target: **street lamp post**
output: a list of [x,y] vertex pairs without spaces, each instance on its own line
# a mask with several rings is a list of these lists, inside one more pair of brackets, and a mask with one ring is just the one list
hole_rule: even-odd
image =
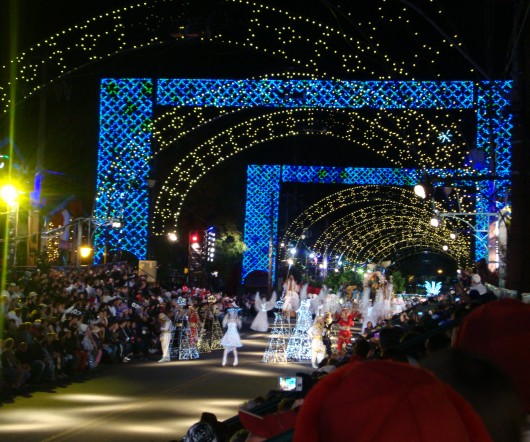
[[453,219],[457,221],[465,224],[472,229],[474,235],[477,240],[484,248],[486,255],[488,264],[500,266],[500,260],[496,259],[492,259],[492,253],[497,255],[497,245],[492,243],[493,238],[492,238],[489,230],[478,229],[477,226],[468,221],[465,217],[478,217],[480,216],[488,218],[488,226],[492,223],[489,221],[493,218],[495,221],[499,221],[499,214],[495,213],[467,212],[441,212],[435,211],[435,217],[431,220],[431,224],[434,226],[433,220],[441,220],[445,218]]
[[[11,184],[5,184],[0,190],[0,196],[6,205],[7,211],[5,212],[7,216],[5,228],[3,258],[4,266],[17,264],[18,219],[19,205],[18,199],[19,191]],[[2,273],[5,274],[5,270],[4,267]]]

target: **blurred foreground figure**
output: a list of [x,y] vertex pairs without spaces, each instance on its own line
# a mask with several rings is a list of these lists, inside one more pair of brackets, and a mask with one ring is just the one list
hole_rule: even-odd
[[326,376],[311,389],[304,400],[297,417],[294,436],[294,442],[314,442],[355,440],[362,441],[382,441],[397,440],[435,442],[469,442],[492,441],[481,419],[468,402],[454,390],[426,370],[402,363],[385,360],[372,360],[348,364]]

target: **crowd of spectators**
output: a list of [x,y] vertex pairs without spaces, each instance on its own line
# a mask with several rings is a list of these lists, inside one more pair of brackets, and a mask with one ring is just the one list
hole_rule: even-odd
[[[399,393],[403,399],[415,402],[426,396],[416,391],[416,383],[423,385],[445,406],[425,402],[425,409],[431,408],[442,416],[465,416],[447,424],[448,431],[465,428],[470,440],[521,441],[525,416],[530,410],[530,396],[527,375],[530,369],[529,339],[530,307],[514,299],[498,299],[473,275],[468,275],[467,280],[438,296],[410,300],[405,311],[377,323],[353,336],[345,352],[336,352],[321,362],[317,370],[296,374],[303,378],[303,391],[295,393],[273,392],[249,401],[234,418],[219,423],[212,413],[205,412],[198,423],[191,428],[185,440],[210,441],[310,440],[308,434],[314,434],[313,440],[326,440],[323,434],[342,434],[341,419],[328,416],[328,424],[320,418],[322,404],[339,416],[356,414],[374,399],[371,394],[381,394],[380,388],[367,388],[377,384],[386,385],[385,400],[378,409],[384,417]],[[2,324],[0,388],[16,392],[28,386],[52,382],[94,369],[101,363],[127,363],[133,358],[157,360],[160,352],[158,315],[163,312],[172,318],[183,305],[195,305],[200,313],[203,306],[216,306],[219,312],[236,305],[243,308],[243,315],[252,316],[252,294],[238,299],[201,289],[190,289],[185,286],[164,287],[157,283],[148,283],[136,268],[124,263],[104,266],[52,269],[47,272],[33,271],[11,276],[0,296]],[[357,431],[359,435],[374,436],[367,429],[349,425],[347,438]],[[422,416],[423,422],[430,422],[430,416]],[[452,439],[450,433],[442,432],[443,437]],[[316,427],[307,431],[308,423]],[[503,406],[501,414],[495,405]],[[414,431],[425,431],[424,425]],[[423,440],[409,436],[407,440]],[[420,413],[416,408],[407,412]]]
[[[464,274],[454,287],[437,296],[409,299],[406,310],[354,335],[345,353],[336,352],[324,359],[315,371],[296,373],[303,378],[304,388],[302,392],[288,393],[273,391],[242,406],[237,416],[220,424],[206,412],[183,440],[190,441],[265,441],[387,440],[391,438],[415,441],[434,440],[478,440],[502,442],[530,440],[528,425],[530,413],[530,384],[527,378],[530,368],[530,306],[512,298],[501,299],[483,285],[477,274]],[[205,435],[211,430],[215,439]]]
[[100,364],[128,363],[132,358],[147,360],[152,356],[160,353],[158,314],[164,313],[173,318],[177,309],[194,304],[201,314],[203,306],[215,304],[219,312],[233,305],[235,300],[227,295],[181,286],[164,287],[155,282],[148,282],[145,275],[139,275],[137,268],[125,263],[116,263],[103,266],[54,268],[46,272],[27,270],[18,275],[12,274],[0,296],[0,308],[2,333],[0,343],[1,360],[0,389],[15,392],[26,387],[56,382],[96,368]]

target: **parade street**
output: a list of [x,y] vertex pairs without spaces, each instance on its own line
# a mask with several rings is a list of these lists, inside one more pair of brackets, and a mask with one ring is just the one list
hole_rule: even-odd
[[158,363],[159,355],[153,355],[152,360],[145,362],[133,360],[126,364],[102,365],[86,374],[83,378],[70,380],[50,390],[36,389],[3,401],[0,405],[0,440],[57,442],[61,441],[98,442],[122,440],[133,441],[161,441],[179,440],[190,426],[199,420],[203,411],[214,413],[220,422],[237,414],[238,407],[248,401],[276,389],[279,376],[294,375],[298,372],[312,373],[310,361],[303,363],[266,364],[261,362],[268,340],[268,333],[242,333],[243,346],[239,354],[239,366],[221,366],[222,349],[201,355],[200,359],[165,363]]

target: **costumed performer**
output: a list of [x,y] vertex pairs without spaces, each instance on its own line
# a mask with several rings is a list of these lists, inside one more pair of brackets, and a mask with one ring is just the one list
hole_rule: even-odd
[[293,291],[286,292],[282,309],[283,309],[285,315],[290,322],[290,318],[295,316],[295,312],[300,308],[299,294],[297,292]]
[[332,339],[331,341],[333,330],[333,325],[339,321],[334,321],[331,312],[324,312],[323,322],[324,330],[323,341],[326,351],[326,356],[329,357],[332,355]]
[[188,308],[187,317],[188,315],[188,324],[190,328],[190,347],[196,346],[198,339],[199,317],[194,306],[190,305]]
[[160,324],[160,340],[162,352],[162,358],[157,362],[170,362],[170,345],[173,328],[172,322],[168,316],[164,313],[160,313],[158,317]]
[[339,327],[339,332],[338,336],[337,347],[339,354],[342,354],[346,345],[351,341],[352,334],[350,328],[354,325],[353,316],[347,308],[343,308],[341,312],[340,317],[338,321]]
[[241,320],[238,316],[239,308],[230,308],[225,316],[223,320],[223,327],[228,328],[220,343],[224,348],[222,366],[225,366],[227,362],[227,356],[231,351],[233,354],[233,365],[235,368],[238,364],[238,357],[237,348],[242,346],[238,329],[241,328]]
[[276,292],[273,292],[270,300],[268,302],[265,297],[260,299],[259,291],[255,296],[255,300],[254,304],[255,308],[258,312],[251,325],[250,328],[255,331],[264,332],[268,331],[269,325],[268,312],[274,308],[276,300]]
[[306,331],[311,338],[311,360],[313,368],[319,368],[319,364],[324,358],[326,354],[326,349],[323,342],[323,337],[325,333],[324,324],[324,319],[321,315],[315,319],[313,325]]

